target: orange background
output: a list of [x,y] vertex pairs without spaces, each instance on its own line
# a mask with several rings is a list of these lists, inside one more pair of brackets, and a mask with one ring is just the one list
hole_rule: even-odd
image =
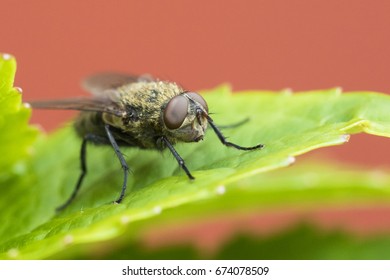
[[[99,1],[95,0],[71,1],[58,1],[42,0],[28,1],[0,0],[0,51],[15,55],[19,65],[15,85],[23,88],[25,100],[74,96],[82,94],[79,84],[81,78],[96,71],[113,70],[131,73],[150,73],[162,78],[176,81],[192,90],[210,88],[224,82],[230,82],[235,90],[248,89],[268,89],[277,90],[288,87],[297,90],[319,89],[340,86],[345,90],[371,90],[390,93],[389,77],[390,73],[390,1],[303,0],[201,1],[174,0],[168,1]],[[349,145],[324,149],[330,156],[347,161],[373,165],[390,164],[389,140],[371,136],[353,136]],[[72,112],[34,112],[32,122],[41,124],[49,131],[70,117]]]

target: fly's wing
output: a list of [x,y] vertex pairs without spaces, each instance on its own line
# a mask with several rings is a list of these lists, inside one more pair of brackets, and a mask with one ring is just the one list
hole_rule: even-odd
[[134,76],[118,73],[112,73],[109,72],[105,73],[101,73],[93,75],[88,77],[82,81],[82,87],[87,91],[96,96],[106,96],[106,93],[115,89],[123,85],[133,83],[144,81],[154,81],[154,78],[148,75]]
[[148,75],[138,76],[133,76],[117,73],[101,73],[86,78],[82,83],[82,87],[93,95],[92,97],[86,97],[74,98],[59,100],[38,101],[28,102],[33,108],[46,109],[52,109],[75,110],[84,111],[105,112],[122,117],[126,115],[126,112],[120,105],[119,95],[116,90],[119,87],[126,84],[144,81],[152,81],[155,79]]
[[36,101],[28,102],[33,108],[44,109],[49,109],[72,110],[87,111],[100,112],[104,112],[115,115],[120,117],[124,116],[126,112],[122,109],[119,103],[112,100],[108,98],[82,97],[78,98],[73,98],[58,100]]

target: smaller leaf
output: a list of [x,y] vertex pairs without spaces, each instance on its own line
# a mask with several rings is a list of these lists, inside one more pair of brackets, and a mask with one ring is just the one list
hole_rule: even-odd
[[36,139],[38,132],[37,128],[27,125],[30,117],[31,111],[27,104],[22,104],[21,100],[22,93],[20,88],[14,88],[13,85],[16,68],[16,62],[14,56],[7,54],[0,54],[0,131],[2,132],[0,135],[0,188],[5,187],[13,187],[11,186],[4,186],[5,179],[11,176],[12,173],[22,173],[26,168],[22,162],[32,152],[31,145]]

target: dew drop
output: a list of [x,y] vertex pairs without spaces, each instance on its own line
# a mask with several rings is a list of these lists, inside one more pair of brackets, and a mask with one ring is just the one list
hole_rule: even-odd
[[287,160],[287,163],[290,165],[294,163],[295,163],[296,159],[294,156],[289,156]]
[[335,90],[335,94],[337,95],[341,95],[343,91],[342,88],[343,87],[336,87]]
[[162,208],[160,206],[156,206],[153,208],[153,212],[156,214],[160,214],[162,212]]
[[130,220],[129,216],[123,216],[120,218],[120,222],[125,225],[126,223],[127,225],[130,221]]
[[67,245],[73,243],[74,238],[73,237],[72,235],[66,235],[63,240],[66,246]]
[[3,53],[2,56],[3,60],[10,60],[12,57],[12,55],[5,53]]
[[17,258],[19,254],[19,251],[15,248],[11,248],[13,249],[10,249],[7,253],[10,258]]
[[387,186],[386,181],[387,183],[387,178],[386,174],[387,173],[382,170],[375,170],[371,172],[370,173],[370,180],[372,183],[372,187],[376,188],[380,188],[385,187]]
[[293,90],[290,88],[285,88],[281,90],[282,94],[289,96],[293,95]]
[[345,134],[341,136],[341,138],[344,142],[348,142],[350,138],[350,135],[349,134]]
[[218,195],[222,195],[225,194],[226,190],[226,187],[223,185],[221,185],[216,188],[216,192]]
[[24,104],[23,102],[23,106],[26,108],[30,109],[31,107],[31,105],[30,104],[25,102]]

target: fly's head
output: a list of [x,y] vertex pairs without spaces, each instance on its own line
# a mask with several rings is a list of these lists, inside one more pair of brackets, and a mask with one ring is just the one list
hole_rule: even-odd
[[171,137],[184,142],[197,142],[203,139],[207,127],[208,107],[206,101],[197,92],[184,92],[170,99],[163,109],[162,116],[163,123]]

